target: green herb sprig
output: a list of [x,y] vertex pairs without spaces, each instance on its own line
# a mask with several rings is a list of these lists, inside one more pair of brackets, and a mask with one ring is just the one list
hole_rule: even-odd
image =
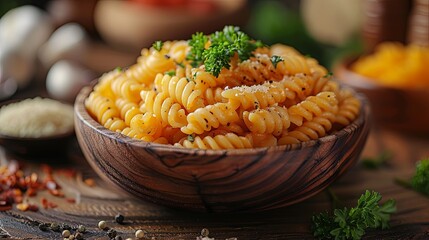
[[274,55],[271,57],[271,61],[274,67],[275,68],[276,68],[278,63],[282,61],[283,61],[285,60],[281,57],[276,55]]
[[362,238],[367,229],[374,229],[378,228],[385,229],[389,227],[388,223],[390,219],[390,215],[396,211],[396,204],[394,200],[390,199],[382,205],[378,205],[382,197],[379,193],[367,190],[359,199],[356,207],[351,208],[337,209],[334,210],[333,215],[326,213],[321,213],[312,217],[312,228],[314,236],[319,239],[336,239],[340,240],[351,239],[356,240]]
[[411,185],[413,189],[419,192],[429,196],[429,157],[418,162],[416,166],[416,170],[414,175],[411,180]]
[[160,52],[163,46],[163,42],[161,41],[155,41],[152,46],[153,48],[159,52],[159,50]]
[[388,150],[383,150],[379,155],[372,157],[367,157],[362,159],[361,162],[364,168],[365,167],[367,169],[377,169],[387,164],[387,162],[393,158],[393,154],[392,152]]
[[[249,36],[242,32],[238,27],[230,26],[225,26],[223,31],[218,31],[212,34],[208,37],[201,33],[197,33],[193,35],[191,40],[189,40],[189,45],[191,48],[186,59],[190,61],[192,66],[195,67],[204,64],[206,70],[217,77],[223,68],[229,68],[230,66],[229,61],[236,53],[241,61],[248,59],[252,56],[252,52],[257,48],[264,45],[259,41],[252,40]],[[210,46],[206,49],[207,42],[210,42]]]

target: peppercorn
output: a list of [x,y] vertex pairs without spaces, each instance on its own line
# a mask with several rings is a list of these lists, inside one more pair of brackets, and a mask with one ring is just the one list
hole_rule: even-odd
[[72,228],[68,225],[64,223],[62,223],[61,225],[60,223],[60,228],[63,230],[71,230]]
[[104,230],[107,228],[107,224],[106,221],[100,221],[98,224],[99,229]]
[[110,239],[115,238],[117,234],[116,230],[112,229],[110,229],[107,231],[107,235],[108,235]]
[[209,235],[209,230],[207,228],[203,228],[201,231],[201,236],[206,237],[210,236]]
[[83,239],[83,234],[79,232],[77,232],[77,234],[76,232],[74,237],[76,238],[74,239],[81,240]]
[[139,239],[144,237],[145,236],[145,232],[144,234],[143,230],[137,230],[135,233],[135,237]]
[[71,234],[69,230],[63,230],[62,235],[65,239],[66,238],[70,237]]
[[56,223],[51,223],[50,227],[52,231],[57,232],[61,231],[60,230],[60,226]]
[[77,229],[78,232],[83,233],[87,230],[86,229],[85,226],[81,225],[79,225]]
[[117,214],[115,217],[115,221],[119,224],[123,224],[124,220],[124,216],[120,214]]
[[49,224],[45,223],[40,223],[38,226],[38,228],[42,231],[47,231],[49,227]]

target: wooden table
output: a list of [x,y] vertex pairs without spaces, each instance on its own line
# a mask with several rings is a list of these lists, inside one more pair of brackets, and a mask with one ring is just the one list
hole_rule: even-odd
[[[395,183],[394,178],[408,179],[413,175],[415,161],[429,155],[429,137],[408,136],[388,130],[379,129],[375,126],[368,140],[363,156],[375,156],[385,150],[393,151],[393,157],[386,166],[375,170],[367,170],[360,163],[330,187],[330,191],[325,191],[301,203],[282,209],[266,212],[238,214],[209,214],[193,213],[170,209],[131,198],[124,193],[108,186],[96,176],[87,164],[75,140],[71,142],[67,155],[49,159],[49,164],[58,168],[74,168],[78,173],[72,177],[54,171],[55,180],[62,186],[66,197],[77,199],[76,203],[70,203],[63,198],[54,197],[46,191],[39,192],[37,196],[28,198],[28,202],[40,203],[40,199],[44,197],[57,204],[56,208],[44,209],[34,212],[29,211],[23,212],[15,209],[0,212],[0,239],[60,239],[62,233],[38,230],[37,224],[51,222],[64,223],[75,227],[82,223],[88,229],[84,235],[85,239],[108,239],[106,231],[98,230],[97,223],[103,219],[125,239],[134,235],[135,230],[141,229],[146,232],[145,239],[196,239],[200,234],[202,228],[210,229],[210,238],[221,239],[312,239],[310,228],[311,216],[316,213],[332,209],[333,205],[330,192],[335,194],[345,206],[354,206],[358,197],[367,189],[381,192],[384,201],[390,198],[396,199],[398,212],[392,216],[391,223],[392,228],[388,230],[369,231],[364,237],[368,239],[429,239],[429,198]],[[15,159],[26,162],[26,171],[39,171],[41,163],[48,159],[17,158],[1,149],[0,156],[2,163]],[[121,225],[114,222],[114,216],[119,213],[125,216],[125,224]],[[91,187],[83,182],[88,178],[96,179],[96,185]]]

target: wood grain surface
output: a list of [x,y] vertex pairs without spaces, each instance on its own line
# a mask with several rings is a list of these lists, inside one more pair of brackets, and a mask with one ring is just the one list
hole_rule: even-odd
[[[96,228],[98,221],[104,220],[123,237],[132,237],[136,229],[143,229],[146,233],[145,239],[197,239],[202,228],[209,228],[211,238],[220,239],[234,238],[241,239],[313,239],[309,228],[312,214],[332,209],[334,203],[326,190],[298,204],[280,209],[255,213],[227,214],[217,214],[195,213],[170,209],[132,198],[124,193],[109,187],[102,180],[97,178],[95,174],[87,164],[79,150],[75,141],[69,148],[67,156],[49,159],[49,163],[59,168],[70,167],[77,170],[77,175],[71,178],[58,174],[54,177],[62,186],[67,197],[72,197],[78,200],[75,204],[71,204],[42,192],[28,201],[37,203],[39,198],[46,197],[58,204],[57,209],[41,209],[37,212],[22,212],[16,209],[0,212],[0,238],[9,239],[60,239],[60,233],[50,231],[44,232],[37,228],[37,223],[52,222],[66,223],[72,226],[83,224],[89,229],[84,235],[85,239],[108,239],[107,233]],[[364,156],[374,156],[385,150],[391,150],[394,155],[387,165],[378,170],[368,170],[358,164],[331,186],[330,191],[335,193],[344,206],[354,206],[358,197],[367,189],[378,191],[383,195],[383,201],[391,198],[396,199],[398,211],[392,217],[390,230],[369,231],[364,239],[429,239],[429,198],[394,183],[395,178],[408,179],[413,173],[415,161],[429,155],[429,137],[415,137],[386,130],[374,129],[364,150]],[[27,162],[27,170],[38,170],[41,162],[46,162],[48,159],[37,159],[19,158],[8,154],[1,155],[2,162],[17,159]],[[124,226],[113,222],[114,216],[119,213],[123,214],[126,218]],[[82,181],[89,177],[96,179],[96,187],[89,187]]]

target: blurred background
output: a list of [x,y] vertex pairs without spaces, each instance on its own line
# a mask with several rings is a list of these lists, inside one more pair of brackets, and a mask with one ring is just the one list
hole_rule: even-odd
[[155,40],[189,39],[192,33],[199,31],[207,33],[222,29],[224,25],[237,25],[255,39],[259,39],[267,44],[284,43],[293,46],[305,55],[313,57],[332,71],[336,63],[347,56],[355,56],[359,54],[372,52],[377,44],[386,41],[418,44],[427,47],[429,36],[428,25],[429,0],[423,0],[271,0],[139,0],[9,0],[0,2],[0,101],[9,98],[18,91],[23,96],[34,94],[34,88],[41,89],[38,94],[65,101],[73,102],[76,93],[84,85],[101,74],[117,67],[125,67],[134,64],[142,48],[149,47]]

